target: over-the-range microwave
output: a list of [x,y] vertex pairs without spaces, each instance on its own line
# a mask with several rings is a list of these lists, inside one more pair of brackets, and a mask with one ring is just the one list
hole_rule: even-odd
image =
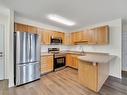
[[62,38],[60,37],[51,37],[50,41],[50,45],[51,44],[57,45],[62,44]]

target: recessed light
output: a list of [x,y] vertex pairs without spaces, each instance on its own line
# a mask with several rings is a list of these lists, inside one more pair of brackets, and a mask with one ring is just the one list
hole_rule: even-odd
[[47,18],[56,22],[58,22],[64,24],[68,26],[74,26],[76,23],[61,16],[54,14],[49,14],[47,17]]

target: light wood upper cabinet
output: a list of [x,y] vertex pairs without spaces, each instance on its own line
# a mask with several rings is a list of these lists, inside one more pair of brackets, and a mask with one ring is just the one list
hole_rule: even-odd
[[89,30],[88,35],[89,39],[88,40],[88,44],[103,44],[101,45],[105,44],[108,44],[109,43],[109,39],[108,36],[109,38],[109,33],[108,26],[104,26],[100,27],[92,29]]
[[50,44],[51,35],[51,31],[44,29],[43,33],[42,34],[43,44]]
[[72,40],[71,37],[72,37],[70,32],[66,32],[68,33],[65,33],[64,44],[67,45],[71,45],[72,44]]
[[57,38],[61,38],[62,39],[62,43],[64,43],[65,39],[64,40],[65,36],[65,33],[63,32],[56,31],[52,31],[51,36],[55,38],[56,37]]
[[87,32],[89,31],[81,31],[77,32],[73,32],[72,35],[72,42],[73,44],[86,43],[88,42],[88,33]]
[[17,23],[15,23],[15,30],[14,28],[15,32],[18,31],[23,32],[27,32],[28,30],[28,26],[23,24]]
[[103,27],[96,28],[96,38],[97,44],[108,44],[109,42],[109,27],[107,26],[101,26]]
[[89,38],[88,34],[88,30],[84,30],[84,32],[83,30],[81,36],[82,34],[82,41],[86,42],[87,43]]
[[15,33],[16,31],[25,32],[30,32],[36,34],[36,33],[39,34],[40,39],[40,43],[43,44],[50,44],[51,37],[62,38],[62,43],[66,45],[70,45],[74,44],[72,45],[79,44],[98,44],[102,45],[110,43],[109,42],[109,30],[107,25],[105,26],[98,27],[93,29],[85,30],[74,32],[68,33],[68,34],[63,32],[55,31],[46,29],[42,29],[32,26],[22,24],[18,23],[15,23]]
[[78,32],[72,32],[72,43],[74,44],[80,41],[81,37],[80,33]]
[[49,45],[50,43],[51,37],[58,37],[62,38],[63,44],[64,42],[64,33],[63,32],[59,32],[45,29],[38,28],[38,34],[40,35],[41,43],[41,44],[45,44]]
[[37,29],[37,33],[39,36],[41,45],[42,44],[50,44],[50,40],[51,32],[48,30],[40,28]]
[[97,36],[96,38],[96,33],[95,29],[92,29],[88,30],[87,37],[88,35],[88,44],[97,44],[97,38],[96,40]]
[[109,38],[109,33],[108,26],[101,26],[103,27],[98,27],[93,29],[85,30],[77,32],[72,32],[71,36],[72,34],[72,43],[75,44],[108,44],[109,43],[109,39],[108,36]]
[[28,28],[28,32],[30,32],[36,34],[37,32],[37,28],[33,26],[27,26]]
[[71,38],[72,44],[74,44],[76,40],[76,33],[74,32],[71,33]]
[[25,32],[30,32],[36,34],[37,32],[37,28],[33,26],[25,25],[26,24],[15,23],[15,33],[16,31]]
[[44,55],[46,56],[42,56],[41,59],[41,73],[46,73],[52,71],[53,71],[53,55]]

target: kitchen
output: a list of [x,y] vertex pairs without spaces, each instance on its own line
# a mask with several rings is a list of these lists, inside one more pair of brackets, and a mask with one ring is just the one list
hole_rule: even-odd
[[[19,46],[24,47],[21,44],[23,40],[18,42],[19,39],[23,39],[21,35],[26,35],[30,34],[35,36],[36,41],[34,43],[41,48],[34,48],[33,42],[31,36],[31,41],[26,43],[26,48],[29,47],[29,43],[30,43],[30,55],[34,57],[34,54],[40,55],[40,58],[36,58],[40,64],[37,68],[39,73],[36,74],[36,72],[31,73],[35,69],[33,66],[31,72],[26,70],[30,70],[31,68],[24,68],[18,71],[16,67],[10,69],[5,73],[8,74],[10,70],[10,75],[5,77],[9,77],[10,95],[16,95],[26,93],[31,94],[33,93],[39,95],[45,94],[43,95],[58,94],[66,95],[71,94],[85,94],[85,93],[94,95],[98,94],[94,92],[98,92],[100,94],[106,94],[107,90],[110,92],[106,95],[112,95],[113,91],[117,92],[123,95],[127,92],[120,92],[120,89],[112,84],[115,82],[115,78],[119,80],[122,76],[121,74],[122,68],[121,45],[122,23],[121,25],[122,20],[120,19],[110,20],[106,22],[103,21],[102,23],[87,25],[82,27],[86,27],[78,30],[75,29],[68,32],[67,31],[54,26],[48,26],[36,21],[29,18],[21,17],[18,15],[13,18],[14,25],[14,29],[11,35],[15,34],[14,38],[18,37],[17,43],[14,45],[18,45],[14,50],[14,52],[18,52],[15,50],[20,50]],[[14,64],[10,64],[12,67],[17,65],[16,60],[18,56],[14,54]],[[23,58],[25,52],[22,52],[23,48],[22,47],[20,53],[22,53],[19,58]],[[17,76],[14,74],[14,78],[12,75],[14,69],[14,73],[20,72],[25,72],[23,73],[18,73]],[[26,80],[30,77],[35,75],[38,77],[32,77],[32,80]],[[17,90],[22,88],[23,92]],[[40,73],[41,77],[37,75]],[[30,89],[31,87],[34,91],[30,90]],[[39,88],[41,86],[43,90]],[[21,78],[19,79],[18,75]],[[33,48],[36,50],[32,50]],[[34,51],[37,50],[37,52]],[[14,80],[14,85],[13,83]]]

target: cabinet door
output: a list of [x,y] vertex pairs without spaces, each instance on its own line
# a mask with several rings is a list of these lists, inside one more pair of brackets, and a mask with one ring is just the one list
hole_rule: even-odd
[[79,79],[81,83],[82,84],[86,87],[87,87],[95,91],[97,90],[97,78],[98,70],[97,72],[98,68],[98,65],[94,66],[93,65],[92,63],[88,62],[79,61],[79,70],[78,68]]
[[76,54],[75,58],[75,62],[74,65],[75,63],[75,68],[78,69],[78,56]]
[[109,40],[108,36],[109,38],[109,35],[108,26],[102,26],[104,27],[100,27],[96,29],[96,34],[97,44],[108,44]]
[[65,40],[64,44],[67,45],[71,45],[72,44],[71,39],[71,33],[65,33]]
[[41,59],[41,73],[45,73],[49,72],[53,70],[53,56],[42,56]]
[[88,30],[84,30],[82,33],[82,41],[86,41],[87,44],[89,37],[89,32],[88,34],[89,31]]
[[73,32],[72,35],[72,40],[73,44],[76,44],[83,41],[82,40],[83,35],[82,37],[83,32],[81,31],[77,32]]
[[72,67],[78,69],[78,60],[77,55],[72,54],[71,56],[72,58]]
[[28,26],[28,32],[30,32],[36,34],[37,34],[37,28],[33,26]]
[[46,44],[50,44],[50,38],[51,36],[50,31],[46,30],[44,30],[42,34],[43,43]]
[[72,38],[71,36],[72,44],[74,44],[76,40],[76,36],[75,38],[76,35],[75,32],[72,32],[71,34]]
[[23,24],[17,23],[15,23],[15,32],[18,31],[23,32],[27,32],[28,30],[28,26]]
[[70,66],[71,68],[72,64],[72,61],[71,54],[66,54],[66,66]]
[[96,29],[92,29],[88,30],[88,44],[97,44],[96,35]]
[[80,31],[78,32],[76,32],[76,42],[81,42],[82,40],[82,36],[83,38],[82,33],[84,32]]
[[72,35],[72,43],[75,44],[76,44],[76,43],[78,40],[78,32],[73,32]]

